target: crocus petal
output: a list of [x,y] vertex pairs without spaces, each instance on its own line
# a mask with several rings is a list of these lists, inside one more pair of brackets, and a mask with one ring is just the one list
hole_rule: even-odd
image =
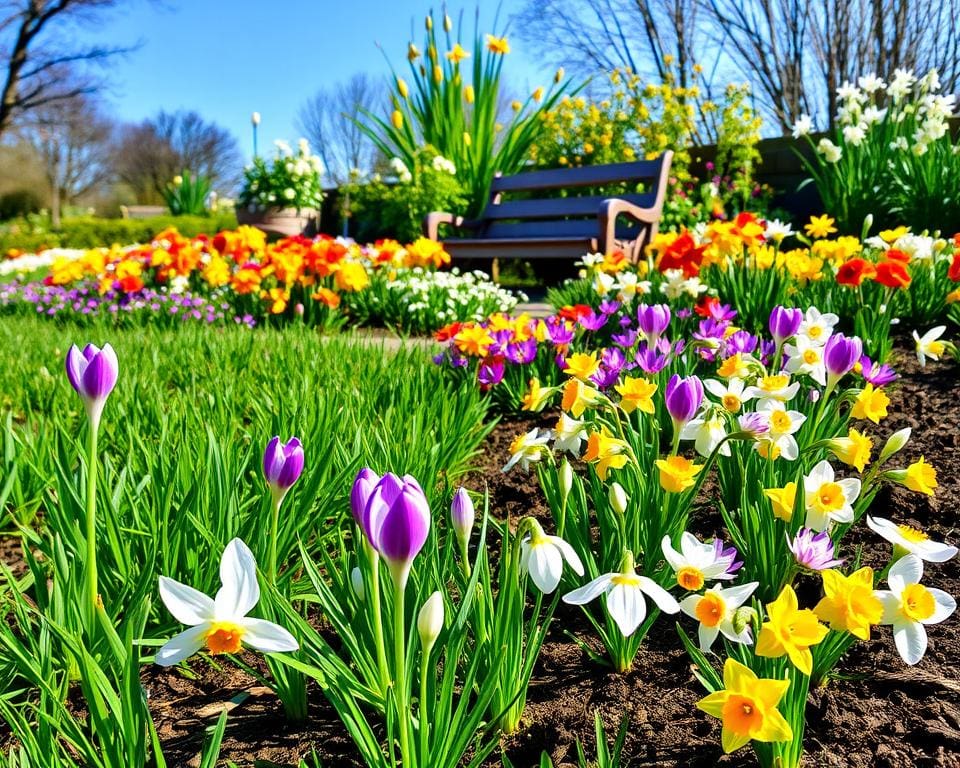
[[217,619],[235,621],[249,613],[259,600],[260,590],[256,573],[256,562],[252,553],[243,541],[236,537],[225,547],[220,566],[220,574],[222,585],[215,598],[215,610]]
[[239,623],[244,629],[243,642],[250,647],[265,653],[278,652],[288,652],[297,650],[299,645],[295,638],[284,628],[272,622],[260,619],[250,618],[244,618]]
[[302,445],[299,439],[293,437],[282,449],[283,464],[280,471],[276,478],[276,484],[281,488],[290,488],[300,478],[304,465],[304,454]]
[[430,524],[430,515],[423,495],[412,488],[405,488],[385,514],[376,535],[377,549],[386,559],[397,562],[408,562],[413,560],[421,550],[429,534]]
[[927,636],[923,625],[916,622],[905,622],[901,624],[894,624],[893,631],[896,648],[907,665],[915,665],[922,659],[927,647]]
[[604,592],[611,582],[611,574],[603,574],[590,581],[587,584],[568,593],[562,597],[563,602],[576,605],[583,605],[588,603]]
[[565,541],[561,538],[556,536],[547,536],[551,543],[556,546],[560,553],[577,575],[584,575],[584,569],[581,561],[575,550]]
[[82,375],[82,386],[85,396],[92,399],[102,399],[107,397],[115,386],[118,374],[115,354],[109,356],[108,351],[113,351],[107,344],[103,350],[89,361]]
[[214,619],[215,603],[213,599],[194,588],[167,577],[159,576],[159,591],[161,599],[168,610],[178,622],[191,626],[200,624]]
[[662,611],[671,614],[677,614],[680,610],[680,606],[672,595],[651,579],[645,576],[638,576],[640,583],[639,588],[651,598]]
[[646,606],[641,591],[636,587],[623,584],[614,585],[607,595],[606,602],[607,610],[625,637],[634,633],[646,615]]
[[190,628],[174,636],[155,653],[155,663],[161,666],[168,667],[177,664],[195,654],[202,648],[205,635],[209,630],[209,624],[203,624]]
[[70,384],[78,393],[83,394],[82,385],[82,375],[86,365],[86,360],[77,346],[73,345],[68,351],[65,363],[66,371]]
[[529,574],[535,585],[545,594],[551,594],[558,586],[562,573],[562,559],[559,550],[555,547],[548,544],[541,544],[536,546],[531,546],[528,563]]
[[283,465],[283,457],[280,445],[280,440],[279,436],[274,436],[269,442],[264,452],[263,461],[263,465],[264,475],[268,483],[275,484]]

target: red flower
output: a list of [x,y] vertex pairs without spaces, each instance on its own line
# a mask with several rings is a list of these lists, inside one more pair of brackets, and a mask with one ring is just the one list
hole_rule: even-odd
[[898,249],[890,249],[885,252],[885,257],[887,260],[899,262],[903,264],[909,263],[911,259],[910,255]]
[[911,279],[904,264],[898,261],[892,261],[888,260],[879,263],[876,268],[876,274],[874,278],[880,284],[890,288],[896,288],[909,286]]
[[704,295],[698,302],[695,307],[694,310],[698,316],[708,318],[712,316],[712,308],[719,307],[720,303],[718,297]]
[[952,261],[947,273],[950,280],[956,282],[960,282],[960,249],[954,253]]
[[705,246],[697,247],[691,234],[685,231],[672,242],[664,251],[659,261],[658,268],[661,272],[671,269],[681,269],[686,277],[693,277],[698,275],[702,263]]
[[448,341],[459,333],[463,326],[462,322],[457,321],[444,326],[436,331],[434,335],[436,341],[441,343]]
[[876,277],[877,270],[870,261],[860,258],[854,258],[841,265],[838,269],[836,277],[837,283],[843,285],[860,286],[865,279]]
[[126,276],[118,281],[120,289],[125,293],[132,293],[137,292],[143,289],[144,284],[141,278],[137,276]]
[[590,314],[592,311],[589,306],[582,304],[575,305],[569,305],[562,308],[557,313],[559,317],[570,321],[577,322],[583,317]]

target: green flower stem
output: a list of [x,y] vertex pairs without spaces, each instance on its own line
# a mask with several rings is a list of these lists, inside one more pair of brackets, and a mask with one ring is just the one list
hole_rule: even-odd
[[425,705],[427,692],[428,672],[432,644],[428,647],[423,648],[421,659],[419,698],[419,738],[420,744],[419,753],[421,761],[425,762],[427,757],[428,725],[428,720],[429,708]]
[[267,574],[268,580],[271,585],[275,585],[277,574],[278,529],[279,519],[279,512],[282,501],[282,495],[275,493],[272,494],[271,519],[269,554]]
[[87,556],[87,576],[86,580],[87,594],[87,607],[90,619],[89,624],[92,628],[99,598],[98,587],[98,574],[96,552],[96,499],[97,463],[98,426],[91,421],[89,432],[87,466],[86,530]]
[[471,568],[469,558],[469,542],[465,537],[459,540],[461,559],[461,565],[465,578],[469,580],[471,576]]
[[401,583],[399,574],[393,573],[395,593],[394,616],[394,660],[395,672],[394,691],[397,704],[400,738],[401,759],[403,766],[413,766],[414,764],[410,751],[409,736],[409,703],[407,699],[406,684],[405,643],[406,638],[404,609],[405,585]]
[[389,674],[387,665],[381,608],[379,565],[380,560],[379,555],[371,546],[368,551],[371,565],[371,621],[374,631],[380,686],[380,692],[385,695],[389,684]]

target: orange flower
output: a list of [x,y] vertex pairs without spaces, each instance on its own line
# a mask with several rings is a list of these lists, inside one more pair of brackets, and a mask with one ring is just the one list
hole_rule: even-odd
[[145,285],[140,277],[133,275],[129,275],[120,279],[119,282],[120,289],[125,293],[133,293],[142,290]]
[[592,310],[589,306],[582,304],[575,305],[569,305],[562,308],[557,313],[560,318],[574,322],[578,322],[583,317],[590,314]]
[[336,308],[339,306],[341,300],[340,295],[328,288],[321,287],[318,291],[312,294],[311,298],[324,304],[331,309]]
[[231,282],[232,289],[237,293],[243,295],[252,293],[258,289],[262,278],[258,265],[249,263],[242,266],[234,275]]
[[442,327],[435,332],[434,337],[436,341],[442,343],[448,341],[457,335],[463,326],[462,322],[457,321]]
[[875,266],[870,261],[860,258],[855,258],[846,262],[839,267],[837,272],[836,279],[837,283],[843,285],[860,286],[865,279],[875,278],[877,270]]
[[899,262],[903,264],[909,263],[911,259],[910,255],[898,249],[890,249],[885,252],[885,257],[887,260]]
[[910,285],[911,279],[904,264],[898,261],[883,261],[878,264],[876,268],[876,274],[874,278],[880,284],[890,288],[906,287]]
[[359,291],[367,287],[370,283],[370,279],[364,266],[360,263],[351,261],[342,263],[339,270],[336,271],[335,280],[337,288],[343,291],[349,291],[354,292]]
[[689,232],[685,231],[665,248],[656,267],[662,272],[670,269],[681,269],[686,277],[693,277],[699,274],[700,266],[703,261],[704,246],[697,247],[693,237]]

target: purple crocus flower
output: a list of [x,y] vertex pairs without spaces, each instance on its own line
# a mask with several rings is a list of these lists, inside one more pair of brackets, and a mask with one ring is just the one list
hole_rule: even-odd
[[460,541],[465,544],[469,539],[475,520],[475,507],[465,487],[459,487],[454,496],[451,505],[451,517],[452,525]]
[[758,338],[746,331],[741,330],[733,333],[726,338],[726,345],[725,352],[727,356],[737,353],[744,354],[752,354],[757,348],[759,342]]
[[718,302],[710,302],[707,307],[709,317],[719,322],[723,322],[728,324],[736,317],[737,313],[728,303],[722,305]]
[[298,438],[293,437],[285,444],[281,444],[279,436],[275,436],[269,441],[263,456],[263,471],[267,482],[275,499],[281,500],[300,477],[304,466],[304,454],[302,444]]
[[364,467],[358,473],[352,486],[350,499],[352,515],[365,534],[367,533],[364,520],[368,501],[381,478],[370,467]]
[[603,390],[608,389],[618,381],[621,369],[616,369],[601,365],[598,371],[589,378],[599,388]]
[[504,378],[505,369],[504,358],[498,356],[491,358],[487,358],[480,364],[477,377],[479,382],[482,387],[487,388],[499,384]]
[[365,512],[365,531],[372,546],[387,562],[398,588],[404,589],[412,562],[423,547],[429,534],[431,517],[428,503],[420,486],[414,478],[408,475],[400,478],[390,472],[383,476],[370,495]]
[[769,417],[761,412],[742,413],[738,418],[738,423],[740,431],[750,434],[755,439],[768,433],[770,429]]
[[585,329],[589,331],[596,331],[602,328],[607,322],[609,318],[609,315],[595,312],[591,310],[589,313],[581,317],[579,321],[580,325]]
[[496,331],[489,334],[493,342],[488,349],[488,355],[498,355],[503,354],[508,344],[512,342],[513,336],[513,332],[507,328],[502,330]]
[[611,340],[617,345],[628,349],[633,347],[636,342],[638,335],[637,331],[631,328],[629,328],[622,333],[611,335]]
[[717,537],[713,542],[715,553],[715,561],[727,560],[728,564],[724,573],[732,576],[738,570],[742,567],[744,561],[737,561],[738,552],[735,547],[724,547],[724,542]]
[[637,315],[639,328],[650,346],[654,345],[669,325],[671,316],[670,307],[664,304],[654,305],[640,304],[637,310]]
[[760,360],[763,365],[768,365],[776,352],[776,344],[771,340],[761,339],[759,347],[760,351]]
[[803,312],[797,308],[788,308],[777,305],[771,312],[769,319],[769,330],[777,346],[782,346],[786,340],[796,335],[804,318]]
[[677,432],[696,415],[703,400],[703,387],[699,378],[694,375],[684,378],[674,374],[667,383],[665,391],[665,400],[667,409],[673,420]]
[[894,370],[889,365],[875,363],[866,355],[862,355],[859,361],[861,368],[861,373],[865,381],[872,384],[877,387],[883,386],[896,380],[898,376]]
[[511,363],[520,365],[524,364],[528,364],[533,361],[537,353],[537,343],[534,338],[530,338],[522,342],[508,344],[505,354],[507,358]]
[[687,308],[683,308],[676,311],[676,317],[679,319],[685,319],[689,318],[693,315],[692,310]]
[[841,377],[848,373],[859,360],[862,354],[862,341],[857,337],[847,337],[841,333],[837,333],[830,336],[825,345],[823,357],[828,376],[828,390],[832,388]]
[[600,312],[605,315],[614,315],[619,309],[621,304],[617,301],[609,300],[604,300],[600,303],[599,308]]
[[645,342],[641,342],[634,359],[637,366],[650,375],[658,373],[665,368],[668,362],[666,355],[655,349],[650,348]]
[[548,337],[553,344],[558,346],[568,344],[574,339],[574,329],[567,324],[563,318],[550,317],[545,322]]
[[843,559],[834,559],[835,547],[827,531],[817,532],[811,529],[801,528],[792,541],[787,533],[787,540],[788,546],[799,566],[805,569],[813,571],[822,571],[842,565]]
[[101,416],[107,398],[115,386],[118,378],[119,366],[117,356],[111,345],[107,343],[101,349],[92,344],[87,344],[82,351],[74,344],[68,351],[65,362],[67,376],[71,385],[83,400],[93,431],[98,429]]

